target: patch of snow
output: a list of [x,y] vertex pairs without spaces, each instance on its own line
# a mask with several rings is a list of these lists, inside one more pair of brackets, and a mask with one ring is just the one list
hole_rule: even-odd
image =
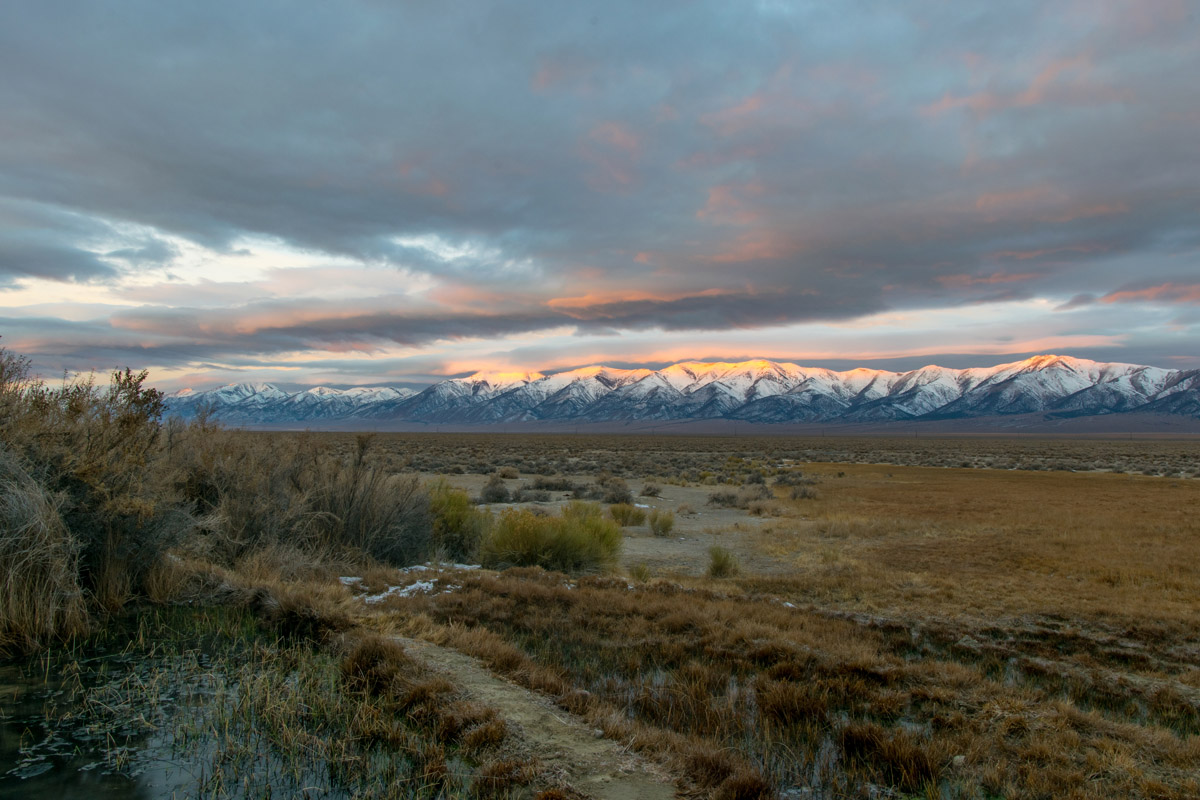
[[378,594],[365,597],[364,602],[371,604],[377,604],[391,597],[407,597],[417,593],[426,593],[434,591],[436,579],[432,579],[427,581],[419,581],[407,586],[394,586]]

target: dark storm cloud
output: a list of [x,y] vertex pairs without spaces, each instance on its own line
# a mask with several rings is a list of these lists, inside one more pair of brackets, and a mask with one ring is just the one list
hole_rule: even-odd
[[89,245],[111,235],[111,229],[84,216],[59,208],[0,195],[0,285],[9,284],[19,278],[44,278],[57,281],[86,281],[115,276],[116,270],[90,249]]
[[91,253],[71,247],[38,242],[9,241],[0,241],[0,282],[9,283],[16,277],[36,277],[64,281],[68,280],[81,281],[115,275],[115,270]]
[[[303,321],[238,327],[246,308],[133,310],[113,318],[113,332],[144,325],[144,347],[194,359],[369,340],[419,344],[452,338],[500,336],[565,326],[589,332],[740,328],[1039,296],[1104,298],[1128,285],[1133,271],[1149,290],[1196,266],[1200,232],[1200,169],[1195,132],[1200,125],[1200,22],[1191,3],[817,3],[515,4],[146,2],[9,3],[0,12],[0,197],[46,211],[36,223],[0,224],[0,283],[33,275],[80,282],[113,279],[113,260],[135,270],[175,259],[174,236],[227,252],[248,236],[270,237],[292,247],[387,263],[498,293],[527,290],[528,303],[485,316],[435,308],[403,313],[333,313]],[[604,299],[617,290],[645,294],[630,300]],[[156,232],[112,235],[122,224]],[[1181,291],[1163,290],[1156,298],[1176,304]],[[549,302],[595,294],[595,302]]]
[[702,330],[757,327],[767,324],[851,318],[875,310],[862,303],[829,302],[816,295],[783,291],[767,294],[736,293],[596,304],[581,308],[557,309],[546,307],[497,313],[464,313],[433,315],[423,312],[382,312],[334,315],[329,304],[312,302],[264,303],[228,310],[164,308],[143,308],[113,313],[107,336],[114,340],[154,341],[136,346],[137,351],[155,350],[165,363],[186,362],[208,352],[243,355],[379,343],[416,346],[444,340],[499,337],[533,331],[567,328],[582,333],[605,333],[612,330]]

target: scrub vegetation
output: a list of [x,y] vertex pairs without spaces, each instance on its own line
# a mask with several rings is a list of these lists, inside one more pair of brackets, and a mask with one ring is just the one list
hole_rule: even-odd
[[[2,352],[0,387],[0,651],[33,680],[66,680],[40,715],[50,727],[68,719],[111,732],[102,761],[115,771],[137,762],[137,747],[162,747],[202,777],[179,794],[258,797],[299,786],[345,797],[606,797],[603,781],[574,786],[501,706],[489,705],[466,671],[438,670],[437,653],[465,654],[549,703],[589,741],[593,730],[638,754],[633,770],[669,776],[683,795],[697,797],[1188,798],[1200,795],[1200,543],[1198,463],[1194,443],[991,439],[934,441],[257,433],[161,418],[161,396],[133,371],[50,386],[29,376],[25,360]],[[84,680],[98,650],[125,652],[122,669]],[[37,772],[38,747],[29,739],[8,782]],[[153,744],[131,737],[144,721]]]

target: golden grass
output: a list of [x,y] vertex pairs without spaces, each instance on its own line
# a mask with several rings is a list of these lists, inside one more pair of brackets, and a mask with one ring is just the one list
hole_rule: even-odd
[[737,597],[659,582],[633,588],[608,578],[584,578],[571,587],[560,574],[514,569],[502,575],[464,575],[460,592],[396,600],[392,608],[404,608],[412,631],[479,656],[494,669],[559,699],[564,706],[638,747],[671,760],[699,790],[725,794],[763,780],[762,795],[803,786],[831,797],[855,797],[869,784],[888,785],[909,793],[972,797],[986,792],[1007,797],[1192,797],[1200,788],[1194,770],[1200,750],[1200,718],[1194,698],[1179,690],[1160,697],[1166,685],[1105,680],[1075,685],[1052,664],[1043,672],[1028,653],[1012,663],[914,637],[914,628],[832,617],[821,609],[791,609],[770,598]]
[[794,567],[797,575],[767,583],[793,598],[871,610],[898,610],[945,614],[1006,615],[1035,614],[1082,615],[1159,624],[1183,624],[1194,619],[1200,586],[1200,482],[1124,475],[851,465],[811,466],[805,472],[821,479],[821,497],[790,502],[792,518],[775,522],[759,539],[763,549]]

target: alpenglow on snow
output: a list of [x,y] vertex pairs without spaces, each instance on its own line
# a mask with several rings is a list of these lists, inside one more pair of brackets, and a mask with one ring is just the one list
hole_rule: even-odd
[[684,362],[655,371],[594,366],[553,374],[484,372],[439,382],[419,392],[391,387],[339,389],[318,387],[290,393],[270,384],[235,384],[206,391],[183,390],[166,397],[168,413],[188,418],[205,408],[215,418],[233,424],[258,425],[352,420],[468,424],[549,421],[604,422],[724,419],[771,423],[802,422],[862,422],[967,418],[1038,413],[1071,416],[1140,412],[1200,416],[1200,370],[1184,371],[1046,355],[988,368],[951,369],[933,366],[902,373],[860,368],[842,372],[763,360],[736,363]]

